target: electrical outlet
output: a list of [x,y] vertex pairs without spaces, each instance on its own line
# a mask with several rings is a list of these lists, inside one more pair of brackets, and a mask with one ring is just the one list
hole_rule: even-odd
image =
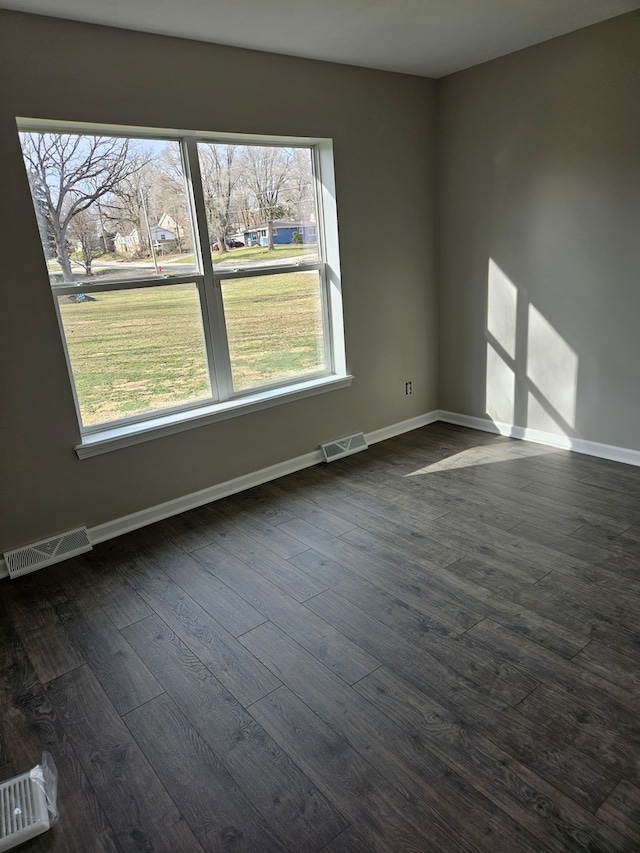
[[405,394],[407,395],[411,395],[412,393],[412,382],[408,380],[405,384]]

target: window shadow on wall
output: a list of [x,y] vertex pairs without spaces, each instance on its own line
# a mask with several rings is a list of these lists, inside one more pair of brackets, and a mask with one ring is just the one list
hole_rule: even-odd
[[514,283],[494,260],[490,258],[488,267],[487,290],[486,363],[485,405],[487,414],[502,434],[513,434],[513,427],[563,435],[569,438],[576,436],[575,422],[579,360],[576,353],[538,308],[529,301],[526,291]]

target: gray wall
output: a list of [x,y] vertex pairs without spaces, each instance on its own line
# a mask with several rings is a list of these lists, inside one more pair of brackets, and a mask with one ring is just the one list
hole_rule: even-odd
[[[435,83],[427,80],[0,11],[0,148],[2,164],[0,286],[0,371],[2,410],[0,426],[0,551],[82,524],[93,526],[314,450],[319,443],[357,430],[372,431],[437,408],[437,332],[434,241],[434,133]],[[81,461],[72,450],[79,437],[69,384],[15,127],[15,116],[237,132],[330,137],[334,139],[348,368],[356,376],[352,387]],[[404,396],[404,382],[413,380],[414,396]]]
[[[634,12],[438,81],[438,97],[440,408],[479,417],[511,410],[516,424],[640,450],[640,13]],[[491,315],[487,324],[489,262],[493,261]],[[515,399],[509,399],[509,377],[516,376]]]
[[[305,453],[325,440],[357,430],[371,431],[438,408],[501,420],[601,442],[639,449],[640,275],[640,13],[632,13],[438,81],[426,80],[0,11],[0,151],[2,155],[0,318],[0,551],[81,524],[93,526]],[[72,449],[79,437],[62,350],[15,129],[15,116],[254,133],[327,136],[334,138],[348,365],[356,378],[352,387],[79,462]],[[435,156],[438,160],[438,291],[435,266]],[[414,396],[404,397],[406,379],[413,380]]]

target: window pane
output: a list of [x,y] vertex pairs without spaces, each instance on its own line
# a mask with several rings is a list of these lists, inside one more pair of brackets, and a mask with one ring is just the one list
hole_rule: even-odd
[[156,276],[188,274],[197,270],[180,145],[177,141],[59,133],[21,132],[20,138],[37,220],[51,283],[78,283],[104,280],[145,278]]
[[225,280],[221,283],[234,390],[239,391],[325,370],[327,365],[324,350],[320,274],[316,271],[303,271]]
[[293,261],[316,261],[318,256],[317,219],[311,149],[276,146],[253,146],[200,142],[198,148],[213,265],[220,267],[250,267],[260,264],[289,264]]
[[211,397],[197,288],[194,283],[95,293],[91,297],[59,296],[58,300],[83,423],[87,426],[205,400]]

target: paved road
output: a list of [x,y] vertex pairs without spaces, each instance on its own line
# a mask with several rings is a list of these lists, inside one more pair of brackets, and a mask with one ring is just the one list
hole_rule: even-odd
[[[95,275],[104,274],[111,272],[114,278],[133,278],[154,276],[156,272],[153,262],[149,260],[135,262],[101,261],[97,260],[92,263],[92,270]],[[317,255],[313,253],[303,255],[272,259],[263,259],[252,261],[245,258],[234,260],[233,256],[225,258],[224,262],[215,263],[215,269],[221,270],[238,267],[254,268],[269,265],[276,266],[287,265],[298,262],[313,262],[317,260]],[[162,275],[178,275],[182,276],[197,272],[195,264],[181,263],[171,259],[164,260],[158,257],[158,272]],[[74,273],[79,274],[82,269],[74,264]],[[56,274],[58,269],[50,269],[51,273]]]

